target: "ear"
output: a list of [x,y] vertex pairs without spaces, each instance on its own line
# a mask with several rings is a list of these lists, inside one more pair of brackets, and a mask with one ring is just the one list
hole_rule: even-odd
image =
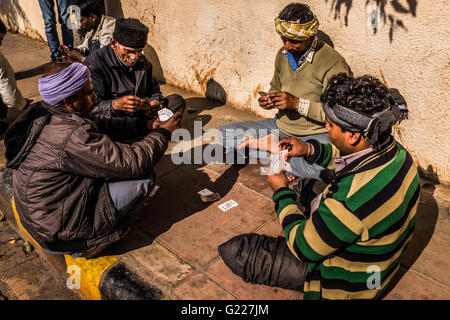
[[65,99],[63,99],[61,107],[67,111],[72,112],[73,112],[77,111],[71,99],[67,98]]
[[92,21],[96,21],[98,17],[96,14],[92,13],[91,13],[88,18],[88,19]]
[[362,137],[361,133],[357,132],[348,132],[349,136],[348,137],[348,141],[350,145],[355,146],[360,142]]
[[117,49],[117,41],[113,38],[111,38],[110,43],[112,49]]

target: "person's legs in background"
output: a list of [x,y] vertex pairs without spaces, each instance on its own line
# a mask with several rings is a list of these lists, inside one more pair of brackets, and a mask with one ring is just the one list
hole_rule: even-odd
[[63,44],[71,49],[73,48],[74,37],[73,36],[73,30],[68,27],[69,26],[67,22],[70,16],[70,14],[67,9],[68,9],[68,1],[66,0],[55,0],[57,1],[57,3],[59,22],[61,26]]
[[39,0],[39,3],[44,21],[45,27],[45,31],[48,43],[51,53],[51,60],[61,59],[61,55],[58,49],[60,43],[57,31],[57,26],[55,14],[54,9],[54,0]]

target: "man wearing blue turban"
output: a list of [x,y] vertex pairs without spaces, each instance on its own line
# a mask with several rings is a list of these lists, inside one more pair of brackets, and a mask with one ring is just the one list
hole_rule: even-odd
[[[34,104],[25,110],[6,132],[5,139],[7,166],[13,169],[13,187],[14,201],[21,224],[44,251],[53,254],[69,254],[75,257],[92,257],[106,247],[122,238],[133,224],[137,213],[154,187],[155,179],[153,169],[167,148],[172,133],[179,125],[182,116],[178,113],[165,122],[140,120],[135,118],[109,119],[89,116],[97,98],[93,88],[89,69],[81,63],[54,63],[47,68],[39,82],[39,88],[43,101]],[[135,139],[144,137],[132,144],[118,143],[116,139]]]

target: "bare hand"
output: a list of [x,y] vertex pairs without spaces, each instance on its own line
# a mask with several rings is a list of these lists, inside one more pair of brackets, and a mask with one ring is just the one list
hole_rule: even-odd
[[160,118],[157,118],[153,120],[149,120],[147,123],[147,128],[150,130],[155,130],[160,127],[161,123],[162,122],[158,119]]
[[289,150],[286,154],[284,160],[286,160],[290,157],[301,157],[307,155],[308,151],[308,145],[303,141],[295,137],[289,137],[291,138],[286,138],[281,140],[279,143],[279,148],[282,150],[288,149]]
[[76,50],[72,50],[67,54],[65,54],[69,57],[70,57],[72,61],[77,62],[83,62],[85,58],[85,56],[81,54],[81,53]]
[[283,170],[278,174],[269,174],[267,177],[268,182],[272,189],[275,191],[283,187],[288,187],[290,179],[289,181],[288,177],[285,174],[285,170]]
[[141,98],[138,97],[133,95],[126,95],[128,96],[123,96],[114,100],[113,103],[113,109],[116,110],[121,110],[129,112],[133,112],[138,110],[141,103]]
[[299,99],[291,94],[286,92],[276,92],[278,93],[269,94],[268,96],[271,100],[275,107],[279,109],[280,110],[297,110],[299,102]]
[[275,107],[272,103],[271,99],[267,96],[261,96],[258,100],[260,107],[267,110],[275,108]]
[[58,47],[58,51],[62,54],[68,56],[66,57],[70,57],[71,60],[75,62],[81,62],[84,60],[85,56],[84,56],[79,52],[76,50],[72,50],[68,47],[63,45],[61,45]]
[[180,112],[176,112],[171,118],[164,122],[160,122],[160,123],[159,127],[167,130],[172,133],[177,129],[180,127],[182,116]]

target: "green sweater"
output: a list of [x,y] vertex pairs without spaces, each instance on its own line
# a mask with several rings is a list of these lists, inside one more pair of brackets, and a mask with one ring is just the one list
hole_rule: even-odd
[[275,69],[270,88],[269,93],[280,92],[287,92],[301,99],[309,100],[310,104],[307,117],[301,116],[296,110],[280,111],[277,115],[277,124],[280,130],[287,135],[304,136],[326,132],[325,125],[325,115],[321,106],[320,97],[332,76],[342,72],[349,74],[350,70],[344,58],[335,50],[327,44],[319,40],[316,51],[311,62],[306,61],[294,72],[291,67],[287,58],[283,52],[284,48],[281,48],[277,54],[275,62]]
[[[382,294],[391,282],[400,265],[401,256],[412,236],[420,193],[419,176],[411,156],[401,145],[392,138],[389,144],[380,151],[372,151],[351,162],[336,174],[335,178],[326,188],[321,196],[318,208],[312,208],[311,216],[307,219],[297,206],[295,192],[287,188],[279,189],[273,196],[276,211],[283,228],[288,246],[293,254],[302,261],[308,263],[304,292],[304,299],[376,299]],[[321,144],[314,140],[310,140],[314,145],[314,155],[306,160],[325,167],[334,160],[333,156],[337,154],[335,147],[330,144]]]

